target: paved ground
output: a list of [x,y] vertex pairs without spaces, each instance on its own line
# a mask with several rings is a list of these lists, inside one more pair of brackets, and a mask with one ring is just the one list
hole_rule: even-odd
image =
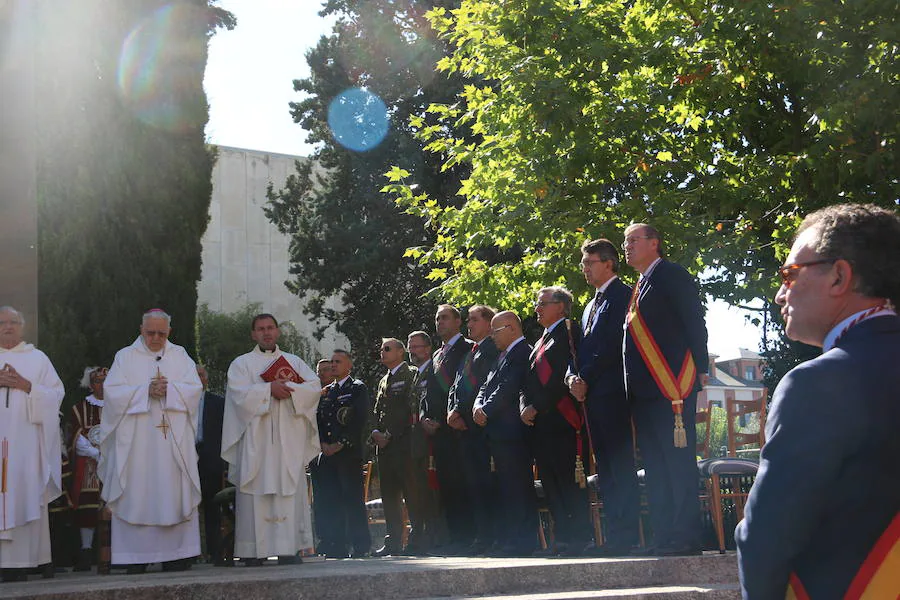
[[0,584],[0,598],[55,600],[140,600],[163,597],[172,598],[253,600],[260,598],[414,598],[525,594],[548,594],[565,590],[602,590],[650,586],[726,586],[730,589],[738,582],[734,555],[710,553],[701,557],[668,558],[584,559],[402,558],[334,560],[291,566],[278,566],[274,563],[255,568],[242,567],[224,568],[201,564],[184,573],[161,573],[157,564],[145,575],[125,575],[121,571],[102,577],[92,573],[64,573],[46,581],[33,576],[29,582]]

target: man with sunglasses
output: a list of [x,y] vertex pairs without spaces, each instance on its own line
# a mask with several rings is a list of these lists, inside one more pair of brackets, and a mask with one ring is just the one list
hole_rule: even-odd
[[761,451],[760,466],[742,521],[735,530],[742,588],[745,599],[785,598],[822,598],[895,598],[900,588],[900,405],[900,321],[894,308],[900,299],[900,219],[896,213],[873,205],[844,204],[827,207],[805,217],[785,264],[779,271],[782,283],[776,295],[788,338],[822,348],[823,354],[794,368],[780,381],[774,393],[766,426],[767,442]]
[[708,369],[707,336],[703,308],[697,283],[684,268],[664,258],[663,241],[659,232],[649,225],[640,223],[625,228],[625,261],[641,274],[632,294],[626,319],[624,357],[627,390],[646,476],[654,543],[641,552],[663,556],[700,554],[700,509],[697,478],[695,417],[697,393],[705,382]]
[[418,370],[405,361],[406,350],[401,341],[395,338],[386,338],[381,341],[380,356],[381,362],[388,370],[378,384],[372,418],[369,440],[376,450],[381,492],[387,531],[383,546],[373,554],[377,557],[402,554],[402,535],[405,525],[402,508],[405,499],[413,531],[421,531],[422,523],[416,490],[417,484],[417,473],[413,470],[411,434],[418,408],[418,395],[415,384]]

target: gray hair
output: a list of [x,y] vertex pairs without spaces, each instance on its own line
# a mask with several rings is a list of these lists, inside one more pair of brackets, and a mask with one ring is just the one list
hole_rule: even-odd
[[155,308],[144,313],[142,317],[142,325],[145,324],[148,319],[156,318],[165,319],[167,326],[171,326],[171,316],[161,309]]
[[564,312],[564,316],[570,316],[573,302],[573,295],[565,288],[561,286],[549,286],[539,290],[537,294],[538,297],[546,293],[551,293],[553,301],[559,302],[563,304]]
[[0,306],[0,313],[5,312],[9,312],[15,314],[20,324],[24,326],[25,322],[24,315],[13,307],[8,305]]

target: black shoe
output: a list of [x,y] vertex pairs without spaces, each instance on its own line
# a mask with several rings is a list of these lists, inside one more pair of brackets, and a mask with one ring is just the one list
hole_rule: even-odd
[[605,544],[599,547],[592,544],[584,550],[584,554],[588,556],[605,558],[620,557],[634,556],[633,552],[643,550],[637,547],[615,545],[609,544]]
[[494,547],[485,555],[489,557],[502,558],[532,557],[536,551],[533,549],[510,545],[503,545],[498,547]]
[[131,564],[126,567],[126,574],[130,575],[141,574],[147,573],[148,564],[144,564]]
[[73,568],[73,572],[82,572],[91,570],[93,554],[90,548],[80,550],[76,560],[76,563]]
[[247,567],[260,567],[264,565],[265,559],[259,558],[244,558],[240,561]]
[[279,566],[288,565],[293,565],[300,564],[301,560],[299,556],[293,555],[286,555],[282,556],[278,556],[277,563]]
[[491,544],[486,543],[479,540],[476,540],[466,549],[465,554],[468,556],[481,556],[485,555],[489,552],[491,548]]
[[655,545],[646,545],[648,546],[634,548],[628,553],[632,556],[641,557],[646,557],[657,556],[657,552],[659,547]]
[[235,563],[233,559],[220,557],[215,560],[214,566],[219,567],[234,567]]
[[672,544],[657,548],[656,555],[662,557],[685,556],[698,556],[703,554],[701,548],[694,544]]
[[353,559],[357,559],[368,558],[371,556],[370,552],[366,551],[358,551],[354,550],[354,552],[350,554],[349,558]]
[[184,559],[180,559],[168,561],[162,563],[162,572],[177,572],[189,570],[192,568],[193,559],[186,558]]
[[11,568],[8,569],[0,569],[0,581],[5,582],[18,582],[27,581],[27,569]]
[[374,557],[384,557],[401,554],[395,548],[385,545],[380,548],[371,554]]

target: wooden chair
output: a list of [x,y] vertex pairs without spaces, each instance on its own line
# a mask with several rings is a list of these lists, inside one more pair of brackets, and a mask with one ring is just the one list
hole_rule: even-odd
[[[726,394],[727,434],[728,456],[737,457],[739,450],[747,449],[748,446],[755,446],[754,450],[760,450],[765,443],[766,404],[768,393],[766,388],[762,388],[761,395],[751,400],[736,399],[732,393]],[[739,422],[755,415],[758,417],[758,431],[750,432],[741,431]]]
[[703,436],[698,436],[696,448],[697,455],[702,459],[706,459],[710,458],[709,449],[712,428],[711,415],[711,410],[709,408],[697,412],[695,419],[697,425],[705,424]]
[[[710,411],[702,418],[698,412],[698,423],[705,417],[707,423],[706,456],[698,464],[700,475],[704,482],[706,494],[701,494],[701,504],[705,500],[716,534],[720,553],[724,553],[726,548],[724,529],[725,513],[734,516],[734,525],[743,518],[745,504],[758,468],[758,458],[738,456],[740,451],[749,449],[754,452],[759,452],[765,442],[765,427],[767,391],[764,387],[760,395],[752,400],[736,399],[731,391],[726,392],[726,408],[728,457],[708,458],[709,433],[712,428]],[[742,431],[739,421],[758,414],[758,429],[752,432]],[[698,440],[698,452],[701,445]]]

